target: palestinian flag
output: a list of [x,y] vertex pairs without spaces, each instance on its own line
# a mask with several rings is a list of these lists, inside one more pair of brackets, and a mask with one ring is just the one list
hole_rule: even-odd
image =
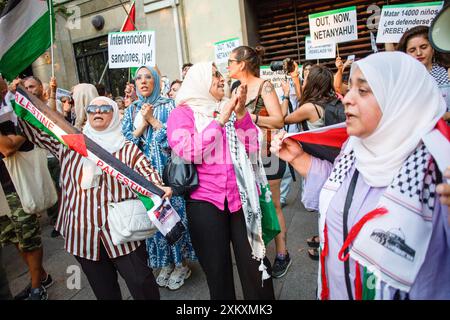
[[[50,12],[52,13],[52,17],[54,17],[51,0],[9,0],[0,17],[0,72],[7,80],[11,81],[16,77],[41,55],[51,46],[50,32]],[[54,31],[54,18],[52,20],[52,27]]]
[[[133,2],[133,3],[130,10],[128,15],[121,28],[121,32],[135,31],[136,30],[135,23],[136,22],[135,15],[136,14],[135,7],[135,2]],[[130,75],[134,75],[137,69],[137,67],[133,67],[135,68],[129,68],[129,73]]]
[[136,30],[135,25],[135,4],[133,1],[133,3],[130,10],[128,15],[122,26],[121,31],[122,32],[132,31]]
[[318,158],[332,162],[334,162],[334,160],[340,152],[340,150],[344,142],[348,139],[348,135],[346,131],[346,126],[345,121],[334,125],[296,133],[287,134],[284,139],[290,138],[300,142],[304,150],[308,153]]
[[[88,159],[92,161],[106,173],[116,179],[121,183],[129,187],[139,198],[143,203],[147,211],[149,218],[158,229],[166,238],[169,244],[174,244],[180,239],[185,229],[178,214],[172,207],[168,200],[164,201],[160,198],[164,195],[164,191],[156,186],[105,150],[95,142],[68,123],[61,114],[52,110],[34,96],[28,94],[23,86],[18,86],[15,97],[14,110],[18,117],[29,123],[38,129],[43,131],[55,138],[68,148],[73,150]],[[162,206],[167,210],[165,216],[160,216],[158,211]]]

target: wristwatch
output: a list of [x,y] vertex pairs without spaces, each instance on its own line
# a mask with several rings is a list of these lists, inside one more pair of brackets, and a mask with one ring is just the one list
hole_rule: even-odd
[[282,101],[286,100],[284,99],[289,99],[289,96],[287,96],[283,95],[282,97]]

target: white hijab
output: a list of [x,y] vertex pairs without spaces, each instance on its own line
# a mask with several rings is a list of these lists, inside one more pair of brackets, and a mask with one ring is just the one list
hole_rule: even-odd
[[212,82],[212,66],[213,62],[200,62],[202,63],[197,63],[190,68],[178,92],[176,99],[176,105],[187,104],[192,110],[194,114],[195,124],[198,133],[200,132],[209,125],[214,118],[214,111],[220,111],[221,107],[221,102],[216,100],[209,92]]
[[373,187],[385,187],[391,183],[409,154],[417,147],[424,135],[433,129],[446,110],[446,104],[434,80],[423,65],[415,59],[401,52],[383,52],[374,54],[354,63],[352,67],[352,73],[356,65],[360,69],[368,83],[382,111],[382,117],[376,129],[369,137],[363,138],[351,137],[349,141],[349,147],[354,149],[356,160],[356,167],[363,177],[366,183]]
[[[103,148],[112,154],[113,153],[121,149],[124,145],[126,140],[122,133],[118,107],[116,102],[106,97],[96,97],[89,104],[91,105],[98,101],[101,101],[113,107],[113,117],[108,127],[102,131],[98,131],[92,128],[88,120],[83,129],[83,133],[98,144]],[[101,169],[97,167],[95,163],[85,157],[83,160],[83,175],[81,183],[81,188],[86,189],[98,186],[98,179],[101,174]]]

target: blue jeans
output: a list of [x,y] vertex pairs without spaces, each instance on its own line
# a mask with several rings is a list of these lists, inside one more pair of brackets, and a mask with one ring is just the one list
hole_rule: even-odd
[[282,203],[286,203],[287,199],[287,197],[290,191],[290,187],[293,181],[293,179],[291,173],[289,169],[289,166],[286,166],[286,169],[281,182],[280,191],[280,202]]

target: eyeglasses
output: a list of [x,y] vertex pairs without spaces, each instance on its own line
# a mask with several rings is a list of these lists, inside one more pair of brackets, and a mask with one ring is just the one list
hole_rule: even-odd
[[102,106],[94,105],[88,105],[86,109],[86,111],[88,114],[92,113],[96,113],[98,109],[99,114],[100,113],[108,113],[112,111],[113,109],[114,108],[110,105],[100,105]]
[[223,77],[221,73],[217,70],[213,72],[212,76],[218,78],[222,78]]
[[146,75],[137,75],[135,79],[141,81],[144,79],[147,80],[151,80],[152,78],[153,77],[149,74],[144,74]]
[[229,66],[234,62],[241,62],[239,60],[235,59],[228,59],[228,66]]

